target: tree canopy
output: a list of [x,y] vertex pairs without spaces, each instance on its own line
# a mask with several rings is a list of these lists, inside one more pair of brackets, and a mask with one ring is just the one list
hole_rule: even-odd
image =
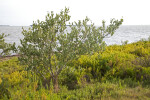
[[[68,64],[68,63],[74,59],[77,59],[80,55],[87,54],[91,54],[98,51],[102,49],[104,45],[103,39],[107,36],[112,36],[117,28],[122,24],[123,20],[124,19],[118,20],[113,19],[110,21],[110,25],[106,26],[104,21],[102,21],[102,26],[97,27],[91,22],[91,25],[86,24],[91,21],[87,17],[82,21],[80,20],[77,22],[73,22],[68,25],[65,23],[68,23],[70,19],[69,13],[69,9],[65,7],[65,10],[62,10],[59,14],[55,14],[55,16],[53,12],[47,14],[45,20],[46,21],[41,21],[33,22],[33,26],[27,30],[23,30],[22,34],[24,35],[24,39],[21,40],[21,45],[19,48],[21,57],[19,58],[22,63],[28,65],[28,70],[32,70],[34,72],[43,79],[50,80],[48,79],[52,78],[54,84],[58,84],[57,82],[57,78],[59,74]],[[58,86],[54,86],[54,88],[58,88]]]

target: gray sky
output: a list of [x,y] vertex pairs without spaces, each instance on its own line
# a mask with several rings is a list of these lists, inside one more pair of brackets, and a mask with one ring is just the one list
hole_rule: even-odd
[[40,20],[44,20],[47,13],[47,12],[54,11],[54,13],[59,13],[61,9],[63,9],[66,7],[64,6],[69,7],[70,11],[71,18],[71,22],[73,21],[82,20],[87,16],[97,25],[101,25],[101,21],[104,20],[109,24],[110,19],[112,18],[119,19],[123,17],[124,20],[123,25],[150,25],[150,16],[149,12],[150,8],[150,0],[0,0],[0,25],[7,25],[22,26],[26,26],[30,25],[35,21],[38,19]]

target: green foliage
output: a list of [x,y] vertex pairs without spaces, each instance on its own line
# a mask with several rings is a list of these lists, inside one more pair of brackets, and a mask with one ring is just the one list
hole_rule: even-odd
[[140,42],[130,44],[122,45],[114,45],[106,47],[105,51],[103,52],[96,53],[91,56],[92,55],[82,55],[75,63],[74,61],[74,66],[80,66],[86,70],[86,73],[90,73],[93,77],[94,78],[99,80],[100,81],[105,79],[115,78],[115,77],[123,79],[127,78],[131,78],[134,80],[145,82],[148,82],[150,74],[148,74],[150,65],[150,42],[146,41],[138,41]]
[[[43,80],[47,80],[47,83],[51,77],[53,81],[57,88],[57,80],[58,76],[63,69],[68,65],[69,65],[72,60],[74,60],[78,59],[81,55],[86,54],[92,54],[103,49],[105,44],[102,39],[106,37],[107,36],[112,36],[117,28],[122,24],[123,20],[124,19],[118,20],[112,19],[110,22],[110,26],[109,24],[106,28],[105,21],[102,21],[102,26],[98,27],[96,27],[92,21],[90,26],[86,25],[90,20],[86,16],[85,20],[72,23],[69,25],[70,31],[67,31],[67,28],[66,23],[70,20],[70,16],[68,15],[69,11],[69,9],[65,8],[64,12],[63,10],[58,14],[54,15],[54,13],[52,12],[47,14],[45,21],[40,21],[34,22],[32,27],[27,31],[28,30],[23,30],[22,34],[24,35],[24,39],[21,40],[21,46],[19,46],[19,52],[21,56],[19,58],[22,64],[28,65],[28,70],[32,70],[35,73]],[[47,78],[48,74],[50,76]]]
[[7,90],[9,89],[7,89],[1,85],[0,86],[0,99],[5,99],[3,98],[10,99],[11,97],[11,95],[9,91]]
[[[150,98],[146,95],[150,92],[148,87],[148,89],[144,89],[139,86],[134,88],[128,88],[124,83],[122,80],[118,80],[117,83],[110,82],[108,81],[100,83],[96,83],[87,85],[83,88],[82,88],[75,90],[62,92],[57,95],[60,95],[61,99],[74,100],[83,100],[81,99],[86,100],[84,99],[89,100],[101,100],[99,99],[105,100],[109,100],[107,99],[113,100],[115,99],[120,100],[124,100],[125,97],[128,100],[136,99],[137,98],[141,98],[139,97],[146,99]],[[144,92],[145,90],[145,94]]]
[[85,72],[85,69],[80,67],[81,68],[67,67],[62,71],[62,73],[60,75],[59,80],[61,84],[61,85],[68,86],[66,87],[70,90],[76,89],[80,87],[81,87],[87,83],[89,83],[91,80],[91,75],[90,75]]
[[[20,63],[17,58],[13,58],[9,60],[5,60],[2,62],[0,62],[0,77],[1,81],[0,88],[0,99],[37,99],[48,100],[46,99],[55,100],[62,100],[66,99],[71,100],[87,99],[85,100],[98,99],[105,99],[103,100],[112,99],[137,99],[135,98],[149,99],[150,90],[148,86],[150,82],[150,53],[149,48],[150,42],[146,41],[141,41],[139,42],[130,44],[122,45],[114,45],[106,47],[104,51],[96,52],[92,55],[83,55],[77,60],[73,60],[59,75],[60,90],[57,94],[53,89],[53,84],[51,80],[50,84],[50,88],[43,87],[41,78],[36,74],[34,72],[26,71],[27,65],[23,66],[18,63]],[[142,55],[138,55],[134,51],[142,47]],[[55,65],[54,61],[55,57],[54,55],[51,59],[52,59],[52,65]],[[87,75],[88,77],[90,81],[87,81]],[[96,82],[100,80],[102,82]],[[146,87],[142,87],[142,85]]]
[[1,78],[0,87],[0,98],[4,98],[6,95],[6,98],[10,98],[11,94],[10,89],[10,87],[13,87],[18,86],[19,89],[19,86],[23,86],[22,87],[29,82],[29,79],[26,78],[27,74],[26,76],[27,72],[23,70],[25,69],[21,67],[23,67],[24,66],[20,66],[17,58],[13,58],[13,59],[2,61],[0,63],[0,80]]
[[80,57],[76,63],[79,64],[76,66],[80,66],[86,69],[86,73],[89,74],[93,75],[92,76],[92,78],[94,78],[101,79],[104,74],[111,68],[106,64],[109,59],[103,59],[101,58],[101,54],[97,53],[95,53],[95,54],[91,56],[89,55],[83,55]]
[[66,67],[68,68],[64,69],[60,75],[60,77],[59,81],[60,81],[62,85],[66,85],[68,88],[69,89],[73,89],[77,88],[78,82],[78,78],[80,75],[79,74],[81,73],[77,72],[78,71],[74,68]]
[[0,49],[1,51],[0,56],[9,55],[10,51],[16,51],[15,43],[13,44],[6,43],[4,39],[7,35],[6,36],[3,32],[1,35],[0,33]]
[[[119,57],[119,61],[117,65],[113,67],[113,69],[109,72],[106,74],[107,79],[109,77],[107,76],[112,77],[118,77],[123,79],[126,78],[133,78],[131,79],[144,82],[148,82],[150,74],[148,74],[150,65],[149,63],[150,61],[150,47],[149,49],[150,42],[146,41],[148,42],[144,41],[146,42],[140,42],[129,44],[125,46],[124,45],[124,49],[123,51],[126,55],[127,59],[122,59],[123,57],[120,58],[117,53],[116,56]],[[127,55],[131,55],[129,56],[127,58]],[[145,72],[146,71],[148,72]]]

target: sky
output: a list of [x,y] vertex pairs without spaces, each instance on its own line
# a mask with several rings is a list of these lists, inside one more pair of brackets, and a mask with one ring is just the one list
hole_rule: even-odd
[[70,12],[69,15],[71,15],[71,19],[70,22],[86,19],[85,18],[87,15],[92,21],[96,25],[101,25],[101,21],[104,20],[106,21],[106,24],[110,24],[109,23],[112,18],[119,19],[123,18],[124,20],[123,25],[150,25],[150,16],[149,12],[150,8],[150,0],[0,0],[0,25],[22,26],[27,26],[32,25],[33,21],[37,21],[37,19],[42,20],[44,20],[47,13],[53,11],[55,12],[53,13],[58,13],[63,9],[66,7],[69,8]]

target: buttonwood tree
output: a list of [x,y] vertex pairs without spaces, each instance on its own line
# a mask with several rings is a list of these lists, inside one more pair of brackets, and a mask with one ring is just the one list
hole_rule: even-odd
[[102,21],[102,26],[98,27],[96,27],[91,21],[91,25],[87,25],[90,20],[86,16],[85,20],[71,23],[68,25],[66,25],[70,19],[69,13],[69,9],[65,7],[65,10],[61,10],[60,14],[55,14],[55,16],[53,12],[47,14],[46,17],[45,21],[41,21],[33,22],[33,23],[32,27],[27,30],[23,30],[22,33],[24,35],[24,39],[21,40],[21,45],[19,48],[20,56],[20,60],[23,64],[27,64],[28,66],[28,70],[32,70],[34,72],[42,79],[44,83],[50,83],[51,78],[54,86],[54,90],[57,92],[59,88],[58,87],[58,76],[62,70],[66,67],[71,60],[76,59],[81,55],[86,54],[91,54],[102,49],[103,42],[103,38],[110,35],[110,36],[114,34],[115,30],[122,24],[123,20],[124,19],[118,20],[112,19],[109,26],[105,26],[105,21]]

